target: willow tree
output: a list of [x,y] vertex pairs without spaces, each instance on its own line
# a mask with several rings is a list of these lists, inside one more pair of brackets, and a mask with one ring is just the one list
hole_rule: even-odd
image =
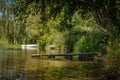
[[0,25],[1,33],[1,37],[8,40],[9,42],[13,43],[14,41],[13,37],[14,33],[12,30],[14,29],[13,24],[14,19],[13,18],[13,12],[11,8],[13,6],[11,4],[13,3],[9,0],[1,0],[0,3],[0,10],[1,14],[0,19],[1,17]]

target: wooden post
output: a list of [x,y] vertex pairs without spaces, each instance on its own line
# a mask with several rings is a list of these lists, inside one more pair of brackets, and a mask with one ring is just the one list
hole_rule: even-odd
[[48,59],[52,58],[56,58],[55,57],[54,55],[48,55]]
[[65,55],[64,58],[70,60],[74,59],[73,58],[73,56],[71,55]]
[[84,54],[79,54],[78,57],[78,61],[84,61]]
[[87,54],[87,61],[93,61],[94,59],[94,54]]

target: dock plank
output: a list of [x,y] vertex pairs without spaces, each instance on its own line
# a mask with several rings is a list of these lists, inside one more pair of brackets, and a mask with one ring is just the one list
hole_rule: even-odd
[[[96,53],[97,55],[97,52],[90,52],[88,53],[79,53],[75,54],[71,53],[67,54],[69,53],[65,54],[33,54],[30,56],[34,58],[47,57],[48,59],[53,58],[55,58],[57,56],[62,56],[66,59],[71,60],[73,59],[73,56],[78,56],[78,60],[83,60],[84,59],[89,60],[93,60],[93,59]],[[87,57],[87,58],[86,59],[86,57]]]

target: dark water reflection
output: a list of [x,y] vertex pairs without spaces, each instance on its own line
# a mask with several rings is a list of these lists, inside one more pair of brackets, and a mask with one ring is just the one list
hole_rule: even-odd
[[77,62],[73,61],[59,60],[50,60],[32,59],[31,57],[31,53],[34,53],[34,51],[30,51],[12,50],[2,50],[1,48],[0,53],[0,80],[97,80],[101,75],[102,69],[102,65],[98,63],[88,62]]

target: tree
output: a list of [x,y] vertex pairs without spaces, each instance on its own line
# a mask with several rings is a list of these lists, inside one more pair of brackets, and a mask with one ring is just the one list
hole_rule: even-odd
[[0,13],[1,11],[0,20],[1,18],[0,22],[1,34],[2,32],[1,36],[2,38],[7,39],[8,39],[9,42],[13,43],[14,41],[13,37],[14,33],[12,30],[14,28],[13,23],[14,20],[13,15],[13,10],[11,9],[12,5],[12,2],[8,0],[1,0],[0,3]]
[[61,24],[59,25],[64,26],[61,30],[68,29],[70,30],[72,27],[71,20],[73,15],[77,10],[83,17],[89,12],[93,14],[94,19],[99,26],[100,26],[101,30],[105,32],[105,34],[111,36],[111,33],[113,37],[118,37],[119,34],[120,36],[120,27],[119,29],[120,21],[120,17],[119,19],[120,13],[120,1],[118,0],[68,0],[70,1],[64,0],[13,0],[16,4],[14,6],[14,14],[18,17],[19,15],[19,19],[23,18],[24,20],[29,14],[36,15],[38,13],[40,13],[41,16],[42,14],[41,19],[40,17],[42,23],[43,23],[47,22],[49,18],[54,17],[55,17],[62,12],[64,16],[62,20],[61,18]]
[[[73,16],[73,14],[77,11],[79,11],[84,16],[88,11],[92,13],[95,19],[97,24],[101,26],[103,27],[101,28],[107,28],[108,26],[108,24],[117,25],[119,24],[119,17],[118,19],[119,13],[119,7],[120,1],[118,0],[69,0],[71,1],[63,0],[25,0],[27,1],[21,0],[15,0],[16,4],[19,4],[14,6],[16,7],[15,9],[16,15],[20,15],[20,13],[24,13],[25,15],[30,12],[30,13],[34,13],[34,14],[38,12],[42,12],[40,13],[44,16],[42,18],[44,21],[46,16],[49,12],[49,17],[54,16],[56,16],[58,14],[64,9],[64,18],[65,22],[66,20],[70,20],[71,16]],[[32,5],[33,5],[33,7],[29,6]],[[46,11],[47,10],[49,11]]]
[[[14,2],[13,9],[14,7],[14,13],[18,20],[25,20],[29,15],[29,14],[33,15],[37,15],[40,14],[40,23],[41,23],[45,26],[46,23],[49,22],[50,18],[55,18],[62,12],[63,15],[61,19],[60,18],[59,31],[63,31],[66,30],[70,31],[73,27],[72,23],[71,23],[73,15],[77,12],[78,12],[80,16],[81,14],[83,19],[84,19],[87,13],[88,15],[89,13],[93,15],[94,19],[99,26],[102,31],[103,31],[106,36],[106,40],[104,42],[106,45],[108,42],[107,40],[111,40],[112,43],[114,43],[114,42],[113,38],[117,39],[120,34],[120,30],[119,26],[120,24],[119,19],[120,11],[119,0],[68,0],[70,1],[64,0],[13,0]],[[69,39],[68,42],[71,42],[71,39]],[[69,49],[72,51],[73,48],[71,48]]]

